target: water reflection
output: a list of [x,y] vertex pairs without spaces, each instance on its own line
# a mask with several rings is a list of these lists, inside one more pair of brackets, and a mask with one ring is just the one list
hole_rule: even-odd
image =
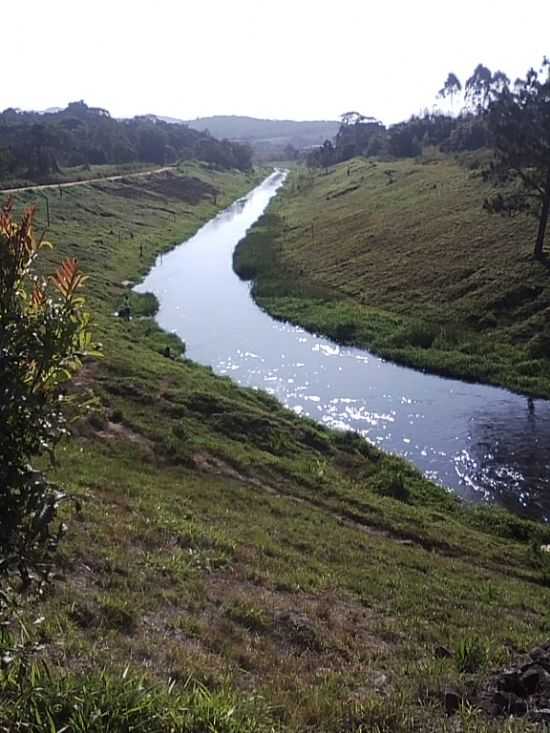
[[475,501],[496,500],[519,513],[550,515],[550,402],[532,401],[504,390],[443,379],[389,363],[361,349],[343,348],[294,326],[274,321],[251,301],[248,284],[240,281],[232,270],[232,255],[235,245],[263,212],[285,177],[277,172],[247,196],[217,216],[188,241],[158,262],[139,289],[154,291],[161,303],[157,319],[163,328],[177,332],[187,343],[187,356],[244,385],[264,389],[300,415],[306,415],[330,427],[354,429],[385,450],[400,454],[415,463],[425,474]]
[[550,412],[546,401],[518,397],[518,404],[506,402],[495,405],[487,404],[484,410],[472,415],[470,419],[470,446],[464,448],[456,458],[457,472],[466,486],[478,487],[486,499],[496,498],[510,510],[541,515],[549,515],[548,478],[550,474]]

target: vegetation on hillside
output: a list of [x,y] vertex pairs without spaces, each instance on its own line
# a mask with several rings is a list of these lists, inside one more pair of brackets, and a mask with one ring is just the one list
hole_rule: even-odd
[[279,319],[287,319],[344,343],[366,346],[390,359],[441,374],[499,384],[533,395],[550,396],[550,286],[546,263],[532,259],[531,252],[536,226],[531,217],[500,218],[483,211],[482,202],[496,191],[480,175],[478,158],[466,158],[460,163],[442,154],[412,160],[385,162],[358,158],[330,168],[328,175],[321,171],[297,169],[269,211],[239,247],[234,261],[238,273],[255,280],[254,294],[259,304]]
[[[61,548],[58,577],[41,603],[21,610],[26,637],[43,646],[40,665],[8,666],[0,678],[0,727],[61,730],[129,730],[216,732],[380,730],[389,733],[456,730],[457,720],[447,718],[445,703],[452,688],[460,705],[457,714],[465,731],[529,730],[529,723],[491,720],[476,708],[476,693],[492,667],[504,666],[548,632],[548,566],[540,545],[549,541],[545,528],[497,510],[470,509],[397,458],[385,456],[354,435],[333,432],[293,414],[263,393],[244,389],[187,360],[166,358],[166,345],[175,354],[178,340],[160,330],[150,318],[120,319],[115,316],[131,286],[166,247],[191,235],[201,223],[253,185],[255,177],[188,164],[181,170],[132,181],[114,181],[68,188],[61,199],[50,191],[51,237],[59,246],[54,257],[78,257],[90,277],[87,291],[106,358],[85,365],[77,380],[80,391],[93,387],[99,409],[75,424],[75,440],[61,447],[57,475],[83,505]],[[17,638],[2,630],[0,652],[6,660]],[[17,206],[24,209],[34,198],[29,191],[17,194]],[[146,296],[132,295],[134,309]],[[150,296],[142,312],[151,313]]]
[[456,96],[463,92],[463,105],[457,115],[437,109],[433,111],[426,110],[420,115],[414,115],[409,119],[387,127],[376,119],[354,111],[347,112],[342,115],[339,131],[334,140],[328,139],[317,149],[310,152],[305,158],[308,165],[326,167],[359,156],[405,158],[420,155],[426,147],[438,146],[443,152],[454,152],[477,151],[491,143],[493,132],[486,116],[490,104],[503,94],[510,91],[510,79],[501,71],[493,72],[482,64],[478,64],[463,86],[455,74],[450,72],[436,98],[443,100],[450,99],[453,108]]
[[49,180],[63,166],[67,167],[112,164],[126,164],[134,162],[162,164],[197,158],[225,169],[234,168],[247,171],[251,164],[251,150],[248,146],[226,140],[219,141],[208,133],[195,131],[183,124],[171,125],[153,116],[144,116],[126,120],[113,119],[107,110],[89,107],[82,101],[70,103],[66,109],[48,113],[26,112],[9,108],[0,114],[0,180],[23,178],[35,181]]
[[464,106],[457,116],[436,112],[426,112],[387,129],[375,119],[356,112],[345,113],[342,117],[340,129],[333,144],[329,139],[306,156],[307,165],[323,167],[326,171],[330,165],[349,160],[355,156],[407,158],[420,155],[427,146],[437,146],[443,152],[477,151],[484,147],[494,149],[494,159],[484,174],[503,189],[485,201],[486,210],[510,216],[528,211],[536,217],[539,224],[534,250],[535,256],[542,259],[545,234],[550,211],[550,60],[544,59],[540,70],[529,69],[524,80],[519,77],[512,86],[508,77],[501,71],[494,72],[479,63],[463,87],[455,73],[450,73],[438,94],[438,98],[450,98],[452,104],[455,97],[464,91]]
[[510,216],[527,212],[533,214],[538,221],[538,229],[534,249],[534,256],[542,260],[546,230],[550,211],[550,60],[545,59],[540,72],[530,71],[525,80],[517,79],[513,92],[502,79],[488,107],[486,114],[487,122],[495,157],[486,175],[504,187],[504,193],[499,192],[485,202],[485,207],[490,211]]
[[337,134],[339,126],[336,121],[304,121],[260,119],[242,116],[211,116],[188,121],[189,127],[202,131],[208,130],[214,136],[248,143],[253,147],[256,158],[265,159],[284,159],[291,160],[298,152],[322,144],[324,140],[331,139]]

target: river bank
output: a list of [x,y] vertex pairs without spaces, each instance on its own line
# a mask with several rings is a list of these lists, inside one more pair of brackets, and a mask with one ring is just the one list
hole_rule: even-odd
[[546,265],[531,258],[532,220],[523,216],[512,220],[488,215],[480,206],[488,192],[477,172],[448,159],[373,164],[359,159],[331,168],[329,172],[293,171],[288,185],[260,226],[239,251],[235,266],[246,277],[255,279],[255,299],[272,315],[326,335],[342,344],[366,347],[388,359],[436,374],[503,386],[534,397],[550,397],[550,335],[547,316],[550,305],[550,287]]
[[[68,517],[69,531],[62,547],[59,576],[39,606],[45,621],[35,625],[36,611],[28,609],[28,629],[46,649],[52,680],[69,678],[71,695],[103,670],[116,679],[142,677],[148,689],[205,690],[201,705],[195,699],[196,731],[216,720],[220,731],[338,731],[363,727],[398,733],[448,730],[458,722],[447,718],[444,702],[447,687],[464,692],[548,634],[547,558],[535,550],[550,539],[545,528],[497,509],[467,507],[398,458],[387,456],[351,434],[334,432],[282,408],[276,400],[260,392],[242,388],[190,360],[169,359],[163,354],[174,342],[149,319],[126,321],[112,317],[129,287],[147,272],[159,253],[195,234],[201,225],[255,185],[260,177],[214,171],[192,164],[175,175],[197,179],[219,190],[216,206],[208,188],[147,180],[132,188],[117,182],[68,190],[54,210],[49,238],[58,245],[49,257],[78,256],[89,277],[89,297],[106,358],[84,368],[79,388],[95,392],[97,409],[77,425],[75,439],[61,448],[56,477],[82,501],[82,514]],[[508,729],[507,721],[488,721],[480,712],[459,710],[461,725],[470,732]],[[32,203],[31,195],[18,197],[18,206]],[[162,705],[174,704],[166,693]],[[191,190],[203,193],[189,201]]]
[[354,431],[382,450],[399,455],[414,464],[424,475],[472,502],[496,502],[517,513],[539,519],[550,516],[550,402],[529,400],[501,389],[436,377],[381,360],[366,350],[340,347],[330,340],[274,320],[251,301],[248,285],[237,278],[232,267],[233,260],[238,265],[251,244],[264,255],[262,232],[266,217],[255,223],[281,190],[283,176],[276,172],[248,195],[203,227],[196,235],[158,261],[138,289],[142,294],[150,290],[161,304],[155,319],[164,330],[187,341],[187,357],[244,386],[266,391],[297,414],[309,418],[326,427]]

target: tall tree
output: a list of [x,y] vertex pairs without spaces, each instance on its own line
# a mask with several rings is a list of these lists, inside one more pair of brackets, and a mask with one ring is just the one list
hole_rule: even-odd
[[438,96],[440,98],[444,98],[449,97],[451,101],[451,108],[453,105],[454,96],[462,91],[462,85],[460,81],[456,75],[452,72],[450,72],[441,90],[439,91]]
[[507,88],[510,82],[509,78],[501,71],[497,71],[493,74],[490,69],[482,64],[478,64],[473,73],[467,80],[465,86],[465,100],[471,104],[475,111],[480,112],[486,109],[491,100],[497,95]]
[[328,168],[334,161],[334,146],[330,140],[325,140],[325,141],[319,151],[320,155],[320,162],[321,166],[325,168],[325,172],[328,172]]
[[476,67],[472,75],[467,80],[465,84],[465,99],[477,110],[483,109],[489,98],[489,91],[492,79],[492,73],[489,68],[480,63]]
[[545,58],[539,72],[532,69],[527,73],[526,78],[517,80],[512,91],[507,84],[502,84],[493,94],[486,116],[494,147],[494,159],[486,172],[486,177],[505,187],[505,193],[499,193],[485,201],[484,206],[488,211],[511,215],[524,211],[532,213],[538,219],[538,228],[534,251],[535,257],[542,258],[546,231],[550,210],[550,60]]
[[341,115],[341,125],[354,125],[362,122],[366,119],[364,115],[356,111],[349,111]]

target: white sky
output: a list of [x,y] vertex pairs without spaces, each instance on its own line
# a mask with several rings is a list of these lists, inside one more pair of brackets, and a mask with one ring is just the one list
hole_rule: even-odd
[[2,34],[2,77],[0,85],[0,110],[10,106],[39,110],[84,98],[89,105],[106,107],[115,117],[149,113],[185,118],[215,114],[244,114],[260,117],[300,119],[335,119],[350,108],[391,123],[432,106],[448,72],[453,70],[463,82],[478,62],[503,70],[513,79],[550,54],[550,0],[331,0],[133,0],[1,0]]

